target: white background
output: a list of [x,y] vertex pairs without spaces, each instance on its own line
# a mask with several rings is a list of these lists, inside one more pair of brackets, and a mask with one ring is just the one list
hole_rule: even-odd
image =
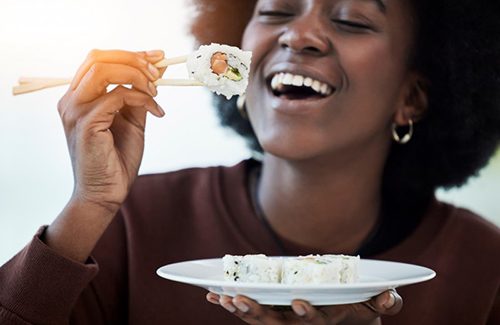
[[[72,173],[63,132],[56,108],[57,101],[64,93],[65,87],[51,89],[15,97],[11,95],[11,88],[20,76],[49,77],[71,77],[90,50],[94,48],[107,49],[117,48],[131,50],[164,49],[168,56],[184,55],[192,50],[193,39],[188,35],[187,23],[192,13],[183,0],[154,1],[150,0],[137,1],[57,0],[49,1],[25,0],[21,1],[3,0],[0,12],[0,149],[0,266],[27,243],[40,225],[50,223],[64,206],[72,191]],[[204,166],[218,164],[230,165],[250,155],[242,141],[231,132],[220,128],[211,106],[208,92],[198,88],[183,89],[162,87],[157,100],[167,112],[165,119],[148,118],[145,154],[140,173],[160,172],[191,166]],[[498,160],[483,172],[481,177],[472,181],[465,189],[439,195],[462,206],[467,206],[500,224],[500,205],[498,201],[500,189],[500,164]],[[185,77],[184,69],[176,67],[168,70],[169,77]]]

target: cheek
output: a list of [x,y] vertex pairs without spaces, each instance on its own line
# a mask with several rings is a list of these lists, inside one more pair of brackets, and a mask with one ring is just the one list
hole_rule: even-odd
[[[381,115],[385,116],[395,110],[395,104],[397,103],[401,85],[404,80],[406,73],[406,68],[404,56],[400,49],[391,46],[391,41],[384,39],[371,42],[365,42],[362,47],[350,46],[347,43],[338,53],[345,75],[348,92],[355,94],[349,98],[355,101],[357,107],[380,111]],[[378,103],[379,107],[373,107],[373,103]]]
[[266,86],[264,78],[264,69],[269,53],[276,49],[277,39],[275,30],[257,23],[250,21],[243,35],[242,44],[242,49],[249,51],[252,51],[252,59],[250,73],[249,84],[246,92],[247,104],[247,108],[253,107],[252,103],[257,103]]
[[279,28],[274,28],[271,26],[267,26],[251,20],[247,26],[243,34],[242,42],[241,42],[243,50],[252,51],[252,66],[251,73],[260,68],[264,59],[269,53],[277,48],[277,43],[279,38],[280,30]]
[[[259,45],[258,39],[255,35],[256,31],[256,27],[253,27],[252,23],[249,23],[243,35],[242,42],[242,50],[248,51],[252,51],[252,56],[250,74],[250,80],[249,89],[251,86],[251,84],[254,79],[255,71],[256,65],[257,67],[260,60],[259,49],[258,51]],[[248,93],[248,88],[247,91]]]
[[260,55],[262,57],[263,49],[268,42],[269,44],[269,31],[265,31],[267,29],[252,20],[251,20],[247,26],[243,34],[242,43],[242,49],[245,50],[252,51],[253,53],[252,60],[259,60]]
[[247,50],[252,51],[253,47],[254,47],[253,43],[255,42],[255,33],[254,29],[256,28],[255,23],[251,20],[247,25],[242,36],[242,42],[241,42],[243,50]]
[[355,85],[360,83],[383,87],[388,84],[397,84],[401,81],[399,77],[403,70],[403,64],[401,56],[393,50],[386,40],[382,41],[365,43],[361,48],[347,45],[339,55],[341,59],[341,65],[344,67],[349,83]]

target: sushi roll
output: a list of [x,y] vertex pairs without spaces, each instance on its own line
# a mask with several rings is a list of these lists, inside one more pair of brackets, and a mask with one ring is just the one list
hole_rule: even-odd
[[223,267],[225,280],[238,282],[261,283],[280,283],[281,277],[281,259],[270,258],[262,254],[257,255],[247,255],[243,256],[225,255],[223,258]]
[[342,267],[340,279],[340,283],[354,283],[359,281],[359,264],[360,258],[359,256],[337,255],[324,255],[327,256],[333,256],[333,258],[337,258],[341,259],[342,263]]
[[358,281],[358,270],[359,256],[335,255],[310,255],[306,256],[300,256],[296,258],[289,258],[284,260],[282,268],[282,283],[287,284],[314,284],[327,283],[331,284],[352,283]]
[[225,255],[223,261],[224,278],[228,281],[242,282],[263,283],[304,284],[320,284],[324,283],[333,284],[344,284],[357,282],[359,278],[358,273],[359,256],[337,255],[312,255],[295,257],[271,258],[262,254],[257,255],[247,255],[243,256]]
[[245,93],[248,83],[252,53],[249,51],[243,51],[235,47],[213,43],[209,45],[203,45],[187,59],[187,67],[190,78],[193,78],[202,83],[210,90],[229,99],[234,95],[241,95]]

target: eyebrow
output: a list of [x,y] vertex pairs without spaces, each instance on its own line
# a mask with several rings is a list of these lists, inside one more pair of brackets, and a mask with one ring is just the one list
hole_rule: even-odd
[[361,0],[359,1],[366,2],[371,2],[375,4],[381,13],[386,14],[387,8],[385,2],[384,4],[384,0]]

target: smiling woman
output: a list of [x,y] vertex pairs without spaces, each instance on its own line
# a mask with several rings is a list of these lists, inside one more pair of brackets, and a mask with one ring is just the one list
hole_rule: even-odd
[[[321,155],[334,155],[329,166],[325,167],[325,158],[308,175],[316,173],[326,180],[328,174],[338,175],[329,182],[333,185],[344,177],[346,170],[339,168],[338,161],[364,161],[369,164],[363,168],[362,186],[370,186],[368,174],[383,170],[382,182],[371,186],[382,188],[378,230],[359,252],[369,255],[385,250],[408,238],[418,225],[438,187],[460,186],[485,165],[498,147],[500,118],[498,53],[500,46],[491,36],[500,30],[500,26],[487,7],[498,14],[499,8],[487,0],[480,6],[475,2],[395,1],[294,1],[246,1],[247,12],[255,12],[245,31],[229,27],[230,22],[222,19],[220,25],[201,29],[204,22],[220,18],[218,10],[200,11],[200,18],[192,25],[200,43],[207,41],[215,30],[219,41],[233,41],[238,33],[244,35],[242,47],[254,50],[253,76],[246,102],[249,120],[244,119],[234,107],[236,102],[214,98],[223,122],[245,137],[254,150],[265,153],[257,203],[274,232],[283,240],[290,239],[314,248],[326,243],[334,232],[322,223],[314,221],[320,229],[304,226],[300,219],[318,210],[313,207],[298,209],[299,205],[284,196],[283,188],[293,183],[262,184],[271,175],[290,174],[290,166],[274,162],[285,157],[297,164],[318,154],[322,143],[330,151]],[[310,186],[300,195],[316,203],[324,192],[333,203],[335,194],[343,198],[334,208],[340,211],[347,200],[358,203],[363,202],[323,186],[319,187],[321,193],[311,194]],[[390,116],[393,116],[393,133],[402,132],[414,137],[403,147],[395,141],[390,147],[377,146],[376,142],[390,137]],[[455,323],[441,314],[442,320],[414,318],[413,322],[426,324]],[[316,242],[305,242],[303,233],[309,228],[314,228]],[[394,95],[403,94],[402,109],[394,111]],[[279,211],[286,205],[300,214],[290,223],[295,211],[290,211],[280,219]],[[394,324],[411,324],[411,320],[393,317]],[[410,129],[398,131],[394,125],[411,125]],[[360,149],[353,160],[348,157],[357,145]],[[410,315],[414,307],[408,306],[400,315]],[[330,209],[326,218],[333,225],[334,214]],[[467,316],[474,324],[478,321],[469,315],[456,321],[462,323]],[[496,237],[494,247],[498,247],[498,228]],[[208,2],[198,1],[202,8]],[[433,261],[423,262],[433,267]],[[278,209],[276,202],[283,202]]]
[[[92,51],[82,65],[73,84],[59,102],[58,108],[67,138],[75,181],[74,192],[64,209],[48,227],[42,227],[25,249],[0,268],[0,322],[10,324],[66,323],[85,324],[241,323],[286,324],[431,324],[485,324],[499,322],[500,312],[498,299],[500,263],[496,257],[500,248],[500,230],[472,212],[436,200],[434,192],[438,187],[459,186],[485,165],[497,148],[500,138],[500,72],[497,63],[500,50],[498,6],[494,1],[400,0],[270,0],[248,1],[200,0],[192,31],[200,44],[215,42],[238,46],[253,53],[247,95],[231,100],[214,97],[222,122],[246,137],[257,156],[231,167],[192,168],[168,173],[137,176],[143,153],[147,111],[158,118],[166,115],[155,100],[156,89],[149,86],[163,74],[152,65],[164,58],[163,51]],[[438,272],[436,279],[424,284],[384,292],[361,303],[316,307],[301,299],[290,300],[290,308],[272,308],[244,296],[207,295],[208,304],[201,290],[156,278],[153,271],[162,265],[183,260],[217,257],[227,254],[303,255],[312,253],[353,255],[423,265]],[[118,87],[109,91],[106,86],[130,81],[132,88]]]
[[[420,205],[419,197],[428,195],[438,187],[451,187],[461,185],[487,163],[498,146],[498,110],[497,67],[491,63],[498,59],[494,46],[489,38],[489,33],[499,29],[480,8],[461,6],[448,8],[449,13],[443,13],[444,4],[432,4],[421,1],[411,3],[416,7],[417,21],[421,22],[415,32],[415,41],[412,45],[413,51],[407,56],[409,67],[419,72],[412,95],[426,109],[416,112],[416,119],[421,119],[414,127],[415,136],[409,144],[403,147],[395,143],[391,147],[385,169],[384,186],[388,199],[386,204],[407,213]],[[331,19],[342,31],[347,20],[339,20],[336,15],[351,15],[353,21],[348,22],[349,28],[357,27],[350,32],[361,33],[365,36],[354,35],[355,40],[376,33],[377,27],[367,23],[368,18],[375,20],[377,13],[369,17],[370,11],[358,12],[351,3],[370,5],[376,1],[349,1],[351,9],[339,4],[338,10]],[[255,136],[256,126],[251,127],[233,108],[236,102],[228,102],[220,98],[215,98],[223,121],[245,137],[254,150],[262,150],[261,145]],[[219,41],[233,41],[237,32],[233,27],[230,34],[221,32],[229,27],[220,23],[212,29],[200,29],[204,22],[214,18],[209,15],[218,15],[219,11],[203,12],[202,18],[192,26],[201,43],[211,38],[210,32],[218,28]],[[278,19],[289,19],[293,12],[288,2],[272,1],[265,4],[277,6],[275,11],[259,9],[259,14],[268,20],[270,15],[275,23],[280,26]],[[289,80],[284,81],[284,73],[273,75],[273,81],[280,80],[282,85],[270,82],[273,95],[280,95],[278,87],[289,93],[295,88],[281,86],[294,82]],[[377,79],[389,72],[381,63],[385,60],[393,60],[395,56],[368,53],[382,70],[373,74]],[[462,24],[454,24],[463,18],[475,23],[476,29],[461,30]],[[367,42],[362,42],[362,49],[353,50],[357,61],[360,53],[367,53]],[[384,4],[377,1],[380,12],[389,15]],[[370,115],[354,112],[353,121]],[[255,1],[247,1],[248,11],[254,11]],[[339,46],[334,49],[340,60],[346,60],[341,55]],[[291,145],[295,146],[301,142],[292,136]],[[376,94],[387,92],[387,88],[382,87]],[[481,91],[485,91],[486,96],[475,96]],[[349,85],[350,80],[346,78],[340,80]],[[322,63],[319,70],[328,71]],[[474,51],[464,51],[465,48],[474,48]],[[425,88],[426,92],[425,99],[421,95]],[[364,66],[360,73],[368,71]],[[357,98],[368,98],[360,94]],[[297,134],[302,140],[304,134]],[[379,81],[371,80],[372,84]],[[220,35],[226,35],[226,40]],[[432,81],[433,87],[428,87]]]

